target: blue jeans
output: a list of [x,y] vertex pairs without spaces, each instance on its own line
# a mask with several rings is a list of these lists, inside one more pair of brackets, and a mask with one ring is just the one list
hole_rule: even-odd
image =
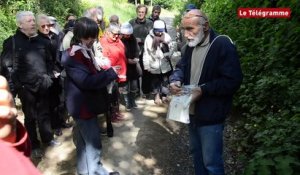
[[95,175],[93,174],[102,175],[108,175],[108,171],[104,169],[100,160],[101,149],[102,145],[101,144],[100,129],[99,125],[97,121],[97,117],[93,117],[93,118],[87,120],[83,119],[75,119],[76,124],[73,129],[73,137],[74,143],[76,147],[77,157],[77,172],[78,174],[82,174]]
[[225,175],[224,169],[223,154],[223,134],[224,124],[220,124],[203,126],[198,126],[194,123],[192,119],[189,125],[190,145],[193,158],[194,166],[196,175]]

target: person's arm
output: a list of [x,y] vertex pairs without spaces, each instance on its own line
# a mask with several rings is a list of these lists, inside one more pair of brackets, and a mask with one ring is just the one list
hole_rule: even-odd
[[106,70],[102,70],[96,73],[97,74],[92,74],[86,69],[85,69],[81,66],[76,67],[66,66],[66,70],[67,74],[71,79],[80,89],[93,90],[106,87],[107,85],[118,78],[116,71],[115,72],[114,68],[110,68]]

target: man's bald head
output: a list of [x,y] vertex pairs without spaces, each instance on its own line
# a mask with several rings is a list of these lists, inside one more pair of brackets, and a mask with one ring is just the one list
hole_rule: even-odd
[[199,18],[199,22],[201,22],[198,24],[204,25],[202,24],[208,23],[208,18],[201,10],[197,9],[192,9],[183,16],[183,19],[194,18]]
[[182,28],[184,32],[184,36],[187,40],[188,44],[190,47],[194,47],[198,44],[202,44],[208,35],[209,33],[209,24],[207,16],[204,13],[197,9],[192,9],[183,16],[181,24]]

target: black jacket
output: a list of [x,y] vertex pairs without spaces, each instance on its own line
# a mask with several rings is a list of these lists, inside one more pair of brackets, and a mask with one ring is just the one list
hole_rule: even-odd
[[[132,34],[129,39],[122,38],[122,41],[125,47],[125,54],[128,61],[128,59],[130,59],[139,58],[139,54],[140,50],[137,42],[135,37]],[[127,70],[126,73],[127,80],[132,80],[136,79],[141,76],[139,72],[137,70],[137,65],[135,64],[129,64],[127,60]]]
[[[3,51],[1,55],[1,73],[13,83],[9,84],[11,89],[15,89],[23,87],[33,92],[36,92],[40,90],[45,90],[49,88],[51,84],[51,78],[49,81],[49,76],[52,76],[53,65],[51,61],[50,45],[42,38],[38,35],[30,38],[23,33],[18,29],[15,34],[4,41],[3,46]],[[14,45],[12,44],[14,39]]]

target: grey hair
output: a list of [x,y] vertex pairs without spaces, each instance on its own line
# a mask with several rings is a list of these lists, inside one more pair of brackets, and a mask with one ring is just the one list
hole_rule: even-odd
[[85,17],[89,18],[93,18],[97,16],[99,14],[101,14],[103,17],[103,11],[102,7],[97,7],[95,8],[91,8],[85,11],[83,15]]
[[19,11],[18,13],[17,11],[16,18],[16,22],[18,25],[21,24],[22,21],[25,16],[33,16],[34,18],[34,13],[31,11]]
[[106,30],[107,31],[109,32],[116,31],[120,32],[120,26],[118,24],[112,23],[110,24],[109,25]]
[[110,15],[109,22],[111,23],[115,23],[119,22],[119,16],[117,15],[112,15],[111,17]]
[[48,22],[50,22],[50,20],[48,16],[44,14],[39,14],[38,16],[37,14],[36,20],[36,24],[39,25],[40,23],[40,21],[45,20]]
[[104,15],[104,11],[102,6],[98,6],[96,7],[101,14]]
[[207,18],[206,14],[202,13],[202,16],[198,18],[200,18],[200,24],[203,25],[207,22],[208,23],[209,23],[208,16]]

